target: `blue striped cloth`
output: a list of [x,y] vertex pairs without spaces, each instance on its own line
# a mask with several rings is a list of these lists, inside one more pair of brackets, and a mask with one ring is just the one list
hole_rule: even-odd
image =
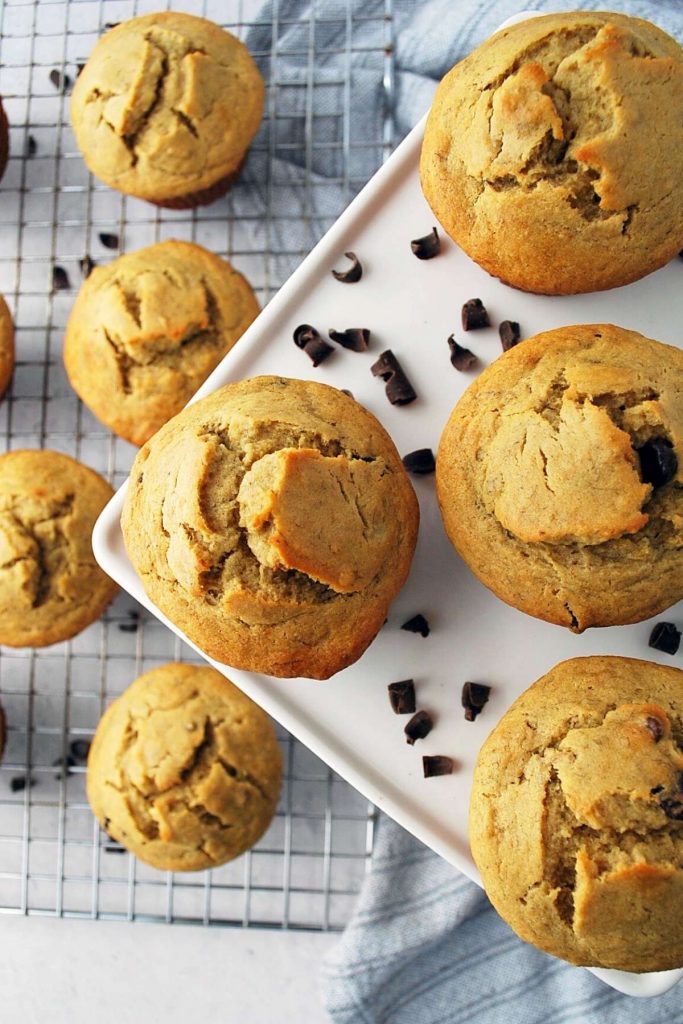
[[[335,1024],[562,1024],[683,1024],[682,987],[650,1000],[637,1000],[615,993],[587,971],[570,967],[522,943],[499,918],[480,889],[387,818],[381,819],[372,863],[354,917],[324,968],[324,1003]],[[299,54],[278,62],[277,93],[288,102],[287,84],[305,81],[311,14],[316,21],[316,82],[330,81],[330,88],[316,92],[314,114],[323,131],[327,113],[331,143],[337,139],[334,115],[342,99],[332,84],[344,77],[346,18],[349,10],[365,19],[380,18],[391,8],[395,27],[396,74],[393,113],[397,142],[428,109],[437,82],[446,71],[513,14],[523,10],[614,9],[653,20],[676,38],[683,39],[683,0],[607,0],[606,4],[547,0],[323,0],[311,4],[297,0],[279,0],[278,5],[265,4],[261,23],[253,28],[247,40],[252,52],[270,50],[275,30],[279,52]],[[302,211],[301,223],[287,223],[287,241],[308,249],[348,198],[339,183],[339,150],[322,146],[311,151],[300,134],[305,90],[292,90],[291,140],[302,145],[277,162],[278,179],[284,184],[273,197],[273,214]],[[367,20],[367,40],[361,19],[353,29],[351,112],[357,139],[381,139],[385,114],[381,67],[363,52],[376,46],[376,22]],[[246,202],[252,200],[267,172],[253,157],[244,178]],[[355,177],[370,176],[377,166],[377,152],[359,150],[354,156]]]

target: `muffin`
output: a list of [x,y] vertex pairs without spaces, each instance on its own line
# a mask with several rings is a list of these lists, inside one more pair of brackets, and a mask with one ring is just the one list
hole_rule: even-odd
[[683,967],[683,673],[678,669],[620,657],[588,657],[564,661],[535,683],[511,706],[481,748],[474,773],[469,822],[470,844],[487,893],[497,911],[522,938],[549,953],[576,964],[643,972]]
[[15,362],[14,327],[9,309],[2,295],[0,293],[0,398],[5,393],[13,373]]
[[41,647],[73,637],[100,616],[117,591],[117,587],[99,568],[92,553],[91,534],[98,515],[113,493],[109,484],[96,473],[65,454],[46,450],[15,450],[0,456],[0,643],[12,647]]
[[324,384],[266,376],[233,383],[188,407],[161,429],[139,452],[131,473],[121,522],[127,551],[149,597],[163,613],[209,656],[234,667],[281,676],[327,677],[356,661],[382,626],[390,603],[406,579],[415,547],[419,516],[417,500],[395,447],[380,423],[352,398]]
[[3,108],[1,96],[0,99],[0,180],[5,171],[9,155],[9,126],[6,114]]
[[426,126],[420,169],[424,194],[442,226],[466,253],[492,275],[521,290],[551,294],[567,294],[607,289],[634,281],[666,264],[683,246],[683,50],[671,37],[647,21],[612,12],[561,12],[525,21],[499,31],[449,72],[439,86]]
[[6,717],[1,704],[0,707],[0,762],[4,754],[7,736]]
[[106,832],[144,862],[162,870],[191,871],[217,866],[236,857],[251,847],[267,829],[277,808],[281,779],[281,755],[272,724],[266,714],[226,678],[210,667],[173,663],[160,666],[139,677],[106,711],[99,724],[88,756],[87,793],[92,810]]
[[225,193],[236,176],[262,118],[265,88],[260,73],[246,48],[237,38],[206,19],[178,12],[159,12],[127,20],[106,33],[98,42],[73,89],[70,112],[76,142],[90,171],[112,188],[162,206],[185,209],[208,203]]
[[453,410],[440,440],[436,472],[437,494],[446,531],[455,548],[479,579],[503,600],[524,612],[579,632],[588,627],[638,622],[667,608],[683,596],[683,351],[611,325],[580,325],[557,329],[530,338],[501,356],[474,381]]
[[67,374],[75,391],[98,418],[120,436],[137,445],[143,444],[163,423],[179,412],[260,311],[249,283],[227,263],[198,245],[180,241],[165,241],[122,256],[105,267],[96,267],[84,282],[72,310],[66,329],[64,355]]

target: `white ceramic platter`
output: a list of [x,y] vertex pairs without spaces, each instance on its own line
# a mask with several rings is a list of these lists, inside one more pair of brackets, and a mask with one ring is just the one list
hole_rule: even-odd
[[[479,356],[481,369],[501,353],[496,326],[464,335],[459,326],[462,302],[476,296],[484,301],[494,325],[505,318],[521,322],[523,336],[573,323],[614,322],[670,344],[679,344],[683,312],[683,264],[677,261],[634,285],[604,293],[559,298],[528,295],[505,286],[477,267],[442,232],[441,255],[423,263],[412,254],[409,240],[428,234],[435,220],[420,190],[417,171],[424,121],[416,127],[297,270],[195,396],[201,398],[227,382],[269,373],[320,381],[349,390],[384,423],[401,453],[436,445],[451,409],[474,375],[459,373],[450,365],[447,338],[452,333]],[[522,690],[562,659],[580,655],[617,654],[681,665],[680,661],[647,648],[652,622],[590,631],[580,636],[533,619],[502,604],[473,577],[447,542],[436,503],[433,476],[413,478],[421,508],[420,536],[411,574],[376,641],[356,664],[326,682],[273,679],[212,663],[375,804],[471,878],[479,881],[467,841],[467,811],[472,773],[478,749],[493,725]],[[125,484],[102,512],[93,537],[95,555],[106,572],[170,628],[187,640],[149,601],[125,553],[119,525]],[[316,369],[292,341],[293,329],[302,322],[315,325],[324,336],[328,328],[367,327],[372,331],[370,351],[361,355],[340,349]],[[408,747],[402,730],[407,719],[393,714],[387,696],[387,683],[413,677],[419,706],[432,712],[437,724],[428,738]],[[396,354],[419,395],[412,405],[393,408],[385,398],[383,383],[370,374],[371,363],[388,347]],[[637,976],[614,971],[594,971],[608,984],[631,995],[657,995],[681,978],[683,970]],[[492,685],[490,703],[474,724],[464,721],[459,695],[466,679]],[[422,754],[447,754],[458,760],[453,776],[423,779]],[[329,271],[347,266],[344,251],[356,251],[365,271],[357,284],[338,283]],[[420,611],[432,626],[428,639],[401,630],[399,625]],[[663,616],[683,626],[683,607],[679,604]]]

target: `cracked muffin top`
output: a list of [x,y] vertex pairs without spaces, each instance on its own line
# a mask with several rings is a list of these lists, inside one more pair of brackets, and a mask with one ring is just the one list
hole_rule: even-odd
[[534,293],[567,294],[599,290],[629,283],[666,264],[683,246],[683,51],[676,41],[648,21],[606,12],[566,12],[534,18],[499,31],[447,74],[439,86],[427,123],[421,159],[421,177],[424,194],[443,227],[474,261],[508,284]]
[[528,613],[579,632],[589,626],[631,623],[658,613],[683,597],[683,351],[611,325],[581,325],[552,330],[520,343],[489,366],[467,390],[454,409],[442,435],[437,458],[437,492],[445,528],[452,543],[480,580],[506,602]]
[[106,833],[151,866],[167,871],[199,870],[220,865],[249,849],[267,829],[276,810],[280,790],[282,758],[273,727],[267,715],[224,676],[209,667],[170,662],[139,677],[106,711],[99,723],[88,757],[87,794],[92,810]]
[[4,393],[13,374],[15,362],[14,326],[9,309],[2,295],[0,293],[0,398]]
[[39,647],[65,640],[75,635],[100,616],[117,591],[117,587],[97,565],[91,547],[91,533],[98,515],[114,493],[108,483],[92,470],[64,454],[46,450],[16,450],[0,456],[0,644],[16,647]]
[[112,188],[163,205],[190,205],[213,200],[212,188],[236,173],[259,126],[263,110],[264,85],[258,69],[245,46],[237,38],[206,19],[182,13],[160,12],[124,21],[100,38],[74,87],[71,104],[71,119],[77,143],[90,171]]
[[138,454],[131,473],[122,519],[125,546],[151,600],[207,654],[231,666],[275,675],[325,678],[356,661],[383,625],[389,605],[407,577],[417,539],[418,502],[394,445],[379,422],[353,399],[324,384],[276,377],[256,377],[229,385],[190,406],[159,430]]
[[68,377],[77,394],[102,422],[130,442],[141,445],[172,416],[179,412],[258,314],[259,306],[249,284],[230,264],[197,245],[171,239],[119,257],[106,267],[95,267],[80,289],[66,328],[64,358]]
[[471,847],[487,893],[498,912],[523,939],[571,963],[641,972],[683,967],[683,673],[678,669],[620,657],[589,657],[564,661],[535,683],[511,706],[480,750],[475,770],[470,807],[469,831]]

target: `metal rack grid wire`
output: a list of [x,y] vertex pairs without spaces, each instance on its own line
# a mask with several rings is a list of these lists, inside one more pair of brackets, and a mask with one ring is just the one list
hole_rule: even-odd
[[[17,363],[11,387],[0,405],[1,450],[44,446],[71,454],[119,485],[127,475],[135,450],[103,428],[79,402],[66,380],[61,358],[63,328],[82,277],[80,262],[85,256],[104,263],[120,253],[169,237],[189,239],[227,257],[248,277],[264,305],[391,149],[390,95],[392,86],[391,0],[314,0],[310,4],[273,0],[262,9],[258,0],[208,0],[165,5],[209,17],[248,42],[269,86],[264,122],[237,187],[211,207],[193,211],[165,211],[111,191],[89,175],[74,143],[68,119],[69,87],[106,25],[163,7],[159,0],[0,0],[0,92],[11,127],[10,160],[0,187],[0,289],[10,305],[16,323]],[[119,596],[104,617],[71,641],[38,650],[4,648],[0,654],[0,695],[8,723],[8,741],[0,772],[0,912],[75,917],[321,929],[340,928],[348,918],[373,848],[374,808],[284,730],[277,727],[286,765],[282,799],[271,828],[250,853],[215,870],[185,875],[156,872],[111,845],[88,810],[83,764],[68,765],[71,742],[90,738],[105,706],[142,672],[170,660],[197,660],[188,648],[126,595]],[[350,118],[356,77],[375,82],[385,98],[385,113],[376,124]],[[53,267],[66,271],[68,288],[55,288]],[[116,236],[116,252],[103,245],[101,234]]]

